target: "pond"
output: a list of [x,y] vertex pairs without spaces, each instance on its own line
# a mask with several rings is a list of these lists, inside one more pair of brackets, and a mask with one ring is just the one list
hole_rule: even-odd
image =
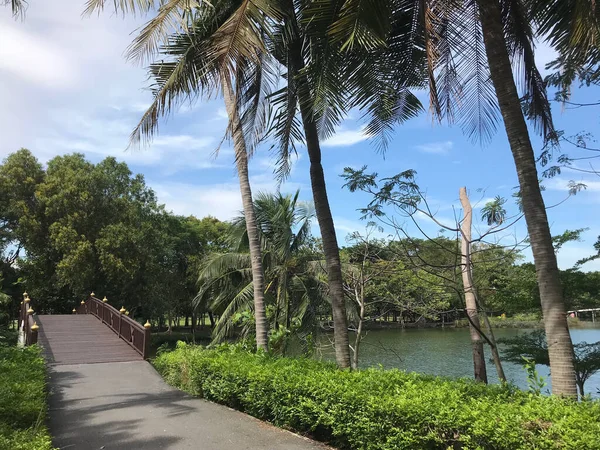
[[[469,332],[468,328],[429,329],[390,329],[369,331],[361,344],[359,366],[364,368],[381,365],[385,368],[395,368],[429,374],[456,377],[473,377],[473,366]],[[528,389],[525,369],[520,365],[503,362],[504,370],[508,379],[522,389]],[[570,330],[574,344],[583,341],[590,343],[600,341],[600,328],[576,328]],[[585,384],[585,391],[595,397],[600,397],[600,372],[592,376]],[[525,329],[494,329],[495,338],[513,337],[518,334],[533,331]],[[490,383],[499,383],[489,350],[486,345],[487,372]],[[547,379],[547,387],[543,390],[550,389],[549,369],[544,366],[538,366],[538,373]],[[322,356],[327,359],[333,358],[331,350],[324,350]],[[322,336],[321,344],[328,343],[331,336]]]

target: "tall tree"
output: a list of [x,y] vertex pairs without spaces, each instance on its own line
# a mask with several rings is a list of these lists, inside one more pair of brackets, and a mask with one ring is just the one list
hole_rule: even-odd
[[[268,335],[264,302],[265,287],[261,253],[248,171],[248,158],[254,142],[248,135],[260,128],[260,101],[265,87],[262,68],[264,49],[261,36],[264,10],[269,10],[268,2],[226,1],[213,5],[200,3],[193,0],[177,0],[167,3],[150,1],[115,2],[115,9],[125,12],[149,12],[158,6],[156,16],[148,22],[131,45],[128,57],[142,61],[154,58],[160,54],[170,59],[150,65],[150,75],[155,81],[153,102],[132,133],[132,143],[151,138],[157,130],[159,118],[168,114],[185,100],[194,99],[201,95],[209,96],[215,91],[223,93],[229,121],[228,131],[233,141],[241,195],[248,231],[254,281],[254,311],[255,315],[257,348],[268,350]],[[105,0],[89,0],[87,12],[103,8]],[[242,102],[252,105],[248,110],[242,111]]]
[[[575,378],[573,346],[568,328],[563,294],[545,206],[540,188],[534,153],[513,74],[507,40],[504,34],[504,20],[499,2],[478,0],[479,11],[487,58],[493,83],[518,175],[523,208],[535,264],[546,332],[548,339],[548,349],[552,374],[552,392],[558,395],[577,396]],[[519,19],[526,20],[526,16]]]
[[[471,0],[460,2],[445,0],[410,1],[392,0],[378,3],[379,8],[413,8],[418,39],[425,50],[432,111],[438,116],[461,120],[466,133],[484,141],[490,138],[497,125],[497,110],[501,113],[517,171],[525,216],[535,262],[549,347],[550,360],[553,377],[553,393],[568,396],[576,396],[575,374],[573,367],[573,348],[567,324],[561,286],[546,211],[539,184],[535,158],[522,106],[513,75],[515,67],[520,67],[518,74],[525,92],[527,116],[532,119],[544,137],[552,138],[554,134],[551,113],[543,80],[535,65],[530,15],[523,0]],[[386,33],[388,27],[386,21],[373,21],[370,17],[380,17],[377,13],[362,15],[356,2],[346,0],[345,5],[354,11],[353,20],[340,27],[332,27],[331,32],[351,44],[366,46],[384,45],[397,38],[393,31]],[[360,29],[362,33],[352,33],[351,29]]]

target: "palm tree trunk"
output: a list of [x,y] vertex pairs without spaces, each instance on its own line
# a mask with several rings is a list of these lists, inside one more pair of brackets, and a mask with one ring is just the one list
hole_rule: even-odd
[[[319,137],[310,102],[311,96],[307,77],[302,72],[304,65],[299,38],[289,44],[291,73],[297,75],[296,79],[299,104],[310,163],[310,176],[315,210],[321,234],[328,278],[329,294],[331,299],[334,328],[334,337],[336,361],[340,368],[351,368],[351,363],[347,319],[343,288],[343,282],[339,250],[334,224],[329,203],[322,164]],[[292,2],[288,5],[290,9],[288,19],[296,21]],[[294,22],[294,28],[298,30],[297,24]]]
[[249,244],[253,282],[255,318],[256,338],[257,348],[268,351],[268,331],[264,299],[264,293],[265,289],[261,247],[248,172],[248,157],[243,132],[238,114],[235,96],[229,77],[222,77],[225,104],[231,127],[239,182]]
[[487,374],[484,350],[483,340],[479,330],[480,323],[475,294],[471,274],[471,264],[470,249],[471,245],[472,211],[471,205],[465,187],[461,187],[459,193],[461,203],[463,210],[463,218],[461,226],[461,269],[466,309],[469,321],[469,325],[472,348],[474,368],[474,376],[476,381],[487,383]]
[[497,0],[479,0],[480,17],[489,67],[516,167],[520,186],[523,210],[526,221],[534,259],[548,345],[553,394],[574,397],[578,396],[573,362],[574,356],[572,343],[568,328],[562,290],[545,207],[539,184],[534,154],[513,76],[512,68],[503,33],[500,8]]

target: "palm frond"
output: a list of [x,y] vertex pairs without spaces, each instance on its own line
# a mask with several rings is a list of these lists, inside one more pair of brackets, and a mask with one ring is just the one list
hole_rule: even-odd
[[152,103],[130,135],[130,145],[141,143],[148,144],[158,129],[159,119],[168,114],[186,101],[191,102],[199,96],[203,90],[209,94],[219,87],[218,69],[205,52],[205,46],[207,42],[205,36],[197,36],[193,34],[181,34],[172,37],[168,45],[162,48],[164,54],[175,59],[171,61],[165,61],[151,65],[149,71],[155,82],[151,88],[154,95]]
[[391,27],[390,19],[392,15],[391,7],[392,9],[393,2],[382,0],[346,0],[341,8],[336,20],[329,28],[328,33],[332,38],[334,43],[341,43],[341,51],[348,50],[352,50],[356,44],[364,49],[369,50],[386,45],[387,37]]
[[[109,3],[112,3],[114,7],[114,12],[116,13],[136,15],[142,15],[159,8],[164,2],[164,0],[113,0]],[[87,15],[104,10],[107,0],[88,0],[83,14]]]
[[21,17],[24,15],[26,8],[28,4],[26,0],[0,0],[0,5],[1,3],[3,7],[10,4],[13,17]]
[[228,299],[228,303],[225,309],[220,315],[215,325],[212,335],[213,342],[222,342],[224,339],[233,335],[234,325],[233,318],[234,314],[238,313],[244,310],[253,311],[253,284],[250,282],[241,289],[230,299]]
[[545,138],[551,138],[556,135],[553,123],[550,104],[548,98],[545,83],[536,66],[534,51],[534,38],[531,26],[531,19],[523,0],[502,0],[501,7],[504,25],[504,32],[508,50],[518,75],[517,80],[523,93],[526,106],[526,113],[529,119],[533,121],[537,131]]
[[[499,109],[493,84],[490,78],[489,67],[487,63],[487,58],[479,16],[478,6],[476,0],[469,0],[464,2],[453,21],[456,30],[450,34],[451,44],[455,50],[456,73],[461,87],[461,93],[460,102],[457,109],[457,114],[464,132],[470,138],[484,144],[490,141],[497,128],[499,121]],[[460,21],[456,21],[460,17]]]
[[160,48],[168,43],[172,35],[185,33],[200,19],[203,14],[201,7],[208,8],[212,8],[208,2],[192,0],[167,0],[162,1],[156,15],[147,23],[141,28],[138,34],[126,51],[126,57],[131,60],[137,61],[143,64],[150,60],[159,52]]
[[587,85],[600,83],[600,8],[595,0],[530,0],[526,3],[531,7],[532,16],[537,26],[536,34],[543,37],[558,53],[558,57],[546,67],[557,71],[547,77],[546,81],[560,90],[556,93],[556,98],[565,102],[570,96],[572,84],[577,81]]

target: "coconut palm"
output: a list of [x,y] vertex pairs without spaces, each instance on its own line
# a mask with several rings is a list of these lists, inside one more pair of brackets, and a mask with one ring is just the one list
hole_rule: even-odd
[[[294,144],[294,138],[301,137],[306,146],[310,163],[310,173],[314,204],[322,239],[333,315],[335,352],[338,366],[347,368],[351,366],[342,273],[338,242],[327,193],[325,177],[321,161],[321,141],[333,134],[348,110],[352,108],[360,109],[368,120],[364,133],[378,136],[381,147],[385,148],[389,132],[393,125],[413,117],[421,111],[420,102],[408,89],[419,82],[417,64],[409,64],[421,52],[407,39],[398,39],[392,46],[394,53],[386,49],[377,52],[378,59],[370,49],[350,48],[343,52],[344,42],[329,40],[329,33],[341,11],[341,2],[318,0],[304,4],[286,0],[281,0],[278,8],[282,13],[283,21],[275,30],[271,52],[286,71],[286,85],[273,100],[277,108],[275,116],[275,136],[279,139],[281,160],[285,161]],[[395,11],[388,18],[398,36],[410,36],[411,22],[403,11]],[[386,60],[380,53],[404,58],[407,70],[382,83],[382,77],[388,76]],[[301,125],[295,121],[299,111]]]
[[550,67],[558,71],[549,77],[550,83],[560,89],[559,94],[567,101],[572,83],[577,80],[587,84],[600,84],[600,8],[594,0],[575,1],[557,0],[529,0],[528,4],[531,8],[533,17],[537,26],[538,35],[544,38],[558,53],[557,59],[551,63]]
[[486,203],[481,209],[481,217],[489,226],[496,225],[501,225],[506,218],[506,211],[504,207],[506,200],[500,196],[496,196],[494,199]]
[[[535,263],[547,336],[551,336],[549,350],[553,380],[552,386],[554,394],[576,396],[576,389],[573,365],[573,348],[567,325],[564,302],[546,211],[539,184],[535,157],[520,98],[513,75],[515,71],[525,94],[527,116],[546,139],[554,137],[552,118],[544,83],[535,65],[530,15],[523,0],[390,0],[386,2],[369,2],[371,14],[362,14],[356,9],[363,3],[355,0],[345,0],[343,8],[353,12],[345,25],[340,20],[330,28],[331,39],[344,41],[345,46],[359,45],[371,47],[395,41],[396,37],[385,21],[378,22],[374,17],[382,17],[382,11],[402,9],[413,13],[416,32],[414,42],[422,45],[425,50],[432,111],[436,116],[459,120],[468,135],[485,141],[491,137],[502,117],[518,175],[523,208]],[[407,64],[401,64],[398,70],[404,71]]]
[[[302,257],[302,251],[310,239],[310,221],[314,216],[311,207],[298,201],[299,191],[295,195],[269,194],[258,194],[254,202],[264,258],[263,263],[265,269],[266,289],[265,296],[270,312],[270,328],[275,331],[297,328],[303,331],[315,329],[317,307],[325,302],[323,285],[319,279],[312,275],[307,259]],[[197,305],[203,305],[219,316],[213,332],[213,340],[217,342],[234,335],[236,325],[240,325],[242,336],[251,332],[251,319],[253,282],[248,245],[249,241],[245,223],[245,216],[240,216],[233,221],[229,238],[234,251],[222,254],[215,254],[208,258],[200,272],[198,282],[200,289],[195,301]]]
[[[383,85],[380,78],[387,75],[385,58],[377,58],[378,64],[369,63],[371,54],[358,47],[356,52],[341,53],[342,42],[332,42],[327,36],[341,10],[331,2],[296,3],[290,0],[219,2],[213,6],[225,12],[224,4],[229,5],[232,16],[213,32],[215,37],[200,44],[194,42],[197,29],[211,29],[214,23],[200,3],[190,0],[118,0],[115,4],[117,11],[143,13],[158,7],[158,13],[140,33],[129,53],[138,58],[170,45],[169,32],[176,31],[180,43],[187,41],[188,49],[179,48],[179,63],[165,69],[183,80],[181,91],[189,95],[190,87],[204,79],[206,71],[201,70],[199,76],[185,76],[184,72],[199,62],[204,65],[218,59],[218,67],[243,79],[252,80],[245,69],[240,77],[236,69],[248,67],[247,61],[251,61],[258,72],[265,72],[265,49],[285,70],[285,87],[269,97],[274,112],[270,133],[279,140],[280,162],[277,175],[283,179],[289,171],[289,155],[294,152],[296,141],[304,141],[309,154],[311,183],[317,218],[322,236],[334,322],[334,335],[337,362],[340,367],[350,367],[347,324],[344,304],[339,250],[322,167],[320,141],[333,133],[349,108],[361,108],[369,118],[365,133],[380,136],[383,148],[392,124],[414,116],[421,110],[421,104],[407,88],[422,78],[415,76],[414,64],[406,64],[407,69]],[[389,22],[398,38],[388,53],[407,62],[417,59],[422,51],[408,39],[402,39],[412,34],[412,18],[401,10],[394,11]],[[238,109],[247,111],[239,114],[244,131],[253,130],[257,111],[265,98],[257,88],[261,83],[237,82],[243,92],[235,97]],[[155,117],[171,104],[172,95],[147,116],[149,122],[141,127],[142,133],[152,133]],[[230,45],[223,45],[223,35],[227,36],[236,30],[235,24],[243,25]],[[105,0],[89,0],[88,12],[103,6]]]
[[[264,279],[261,250],[248,173],[248,158],[257,142],[252,133],[261,129],[260,99],[266,89],[262,39],[262,23],[265,19],[263,12],[269,10],[268,1],[226,1],[213,5],[192,0],[155,1],[151,0],[125,0],[115,3],[115,8],[125,13],[147,13],[156,9],[156,15],[141,31],[128,50],[128,58],[145,61],[159,55],[168,59],[149,66],[153,82],[154,100],[131,134],[131,143],[150,140],[157,131],[160,117],[168,115],[185,101],[193,101],[202,95],[207,96],[222,92],[229,120],[228,135],[232,138],[249,243],[254,288],[253,295],[257,347],[267,351],[268,341],[264,296]],[[89,0],[86,12],[90,13],[104,7],[104,0]],[[240,109],[241,97],[248,107],[244,110]]]

